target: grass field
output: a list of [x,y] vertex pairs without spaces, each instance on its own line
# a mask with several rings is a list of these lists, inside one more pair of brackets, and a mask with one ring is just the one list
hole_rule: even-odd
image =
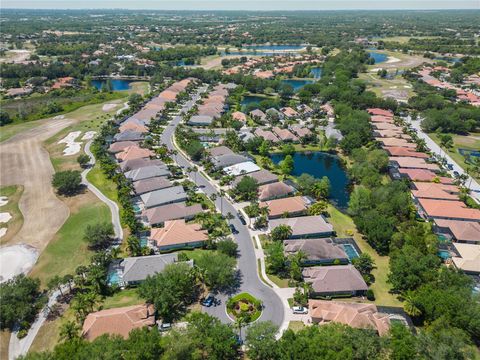
[[291,331],[297,332],[305,328],[305,324],[301,321],[290,321],[288,327],[288,329],[293,330]]
[[121,307],[134,305],[141,304],[145,302],[142,298],[140,298],[137,292],[137,289],[132,288],[132,289],[121,290],[112,296],[105,298],[105,299],[102,305],[102,309],[107,309]]
[[2,331],[0,331],[0,359],[8,359],[8,350],[10,338],[10,332],[6,330]]
[[97,163],[90,171],[87,175],[87,180],[93,184],[96,187],[106,196],[111,200],[118,203],[118,195],[116,185],[113,180],[107,178],[101,169],[99,164]]
[[23,190],[23,186],[8,186],[0,188],[0,196],[6,196],[8,199],[8,203],[0,208],[0,212],[8,212],[13,217],[6,223],[0,224],[0,228],[7,228],[7,232],[4,236],[0,238],[0,245],[5,245],[9,243],[15,236],[21,228],[23,223],[23,216],[18,206],[19,201],[21,197]]
[[366,242],[358,231],[352,219],[347,215],[342,213],[337,209],[331,205],[329,205],[328,212],[330,214],[329,221],[333,226],[336,232],[338,237],[353,237],[362,252],[369,254],[375,262],[376,268],[372,272],[375,278],[375,282],[371,286],[376,298],[375,302],[377,305],[392,306],[401,306],[401,302],[393,295],[389,293],[390,288],[390,284],[387,283],[387,276],[389,272],[389,256],[381,256]]
[[392,79],[383,79],[378,76],[375,71],[368,73],[363,73],[359,75],[359,78],[365,80],[368,84],[367,88],[372,91],[378,96],[384,98],[388,97],[392,97],[400,101],[405,101],[414,95],[411,85],[403,78],[399,75],[398,75]]
[[87,193],[64,199],[70,209],[70,216],[58,232],[54,238],[47,246],[40,256],[31,273],[31,277],[38,277],[44,286],[49,279],[55,275],[63,275],[73,273],[77,266],[87,264],[92,253],[88,248],[83,236],[86,227],[100,222],[109,222],[111,214],[108,207],[97,199],[92,193],[88,192]]

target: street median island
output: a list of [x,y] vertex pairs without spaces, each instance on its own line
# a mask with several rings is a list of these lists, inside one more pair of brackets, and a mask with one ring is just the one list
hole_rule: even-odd
[[245,323],[250,323],[256,321],[261,315],[263,306],[261,301],[256,298],[248,293],[244,292],[237,295],[229,299],[227,303],[227,311],[229,316],[235,321],[241,319]]

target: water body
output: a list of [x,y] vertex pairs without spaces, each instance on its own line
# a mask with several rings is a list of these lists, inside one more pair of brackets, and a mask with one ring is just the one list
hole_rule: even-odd
[[298,91],[305,86],[305,85],[314,83],[314,81],[313,80],[301,79],[284,79],[286,80],[282,80],[282,83],[288,84],[292,86],[294,91],[296,92]]
[[[112,79],[111,82],[112,90],[115,91],[122,91],[130,89],[130,83],[133,81],[128,80]],[[92,86],[93,86],[99,90],[101,90],[103,86],[105,86],[107,81],[105,80],[92,80],[91,82]]]
[[450,57],[435,57],[434,60],[440,60],[448,62],[455,63],[460,62],[461,59],[460,58]]
[[248,105],[252,103],[257,103],[257,104],[264,100],[268,100],[269,99],[264,97],[253,95],[246,95],[248,96],[244,96],[241,102],[241,105],[244,106]]
[[383,63],[383,62],[387,61],[388,57],[389,56],[385,54],[372,51],[367,52],[369,53],[370,57],[371,57],[375,60],[375,64]]
[[[339,208],[344,209],[348,208],[349,194],[348,189],[349,181],[345,170],[342,165],[339,157],[334,155],[323,152],[298,152],[293,155],[294,165],[294,169],[292,175],[299,176],[304,173],[309,174],[319,179],[326,175],[329,179],[331,184],[329,200]],[[277,164],[285,157],[281,154],[274,154],[270,156],[274,163]]]
[[312,76],[316,79],[320,79],[322,75],[322,68],[318,67],[314,67],[316,68],[312,68],[311,73]]

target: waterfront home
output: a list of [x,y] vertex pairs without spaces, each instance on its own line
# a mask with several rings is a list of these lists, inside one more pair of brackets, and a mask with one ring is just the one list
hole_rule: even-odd
[[440,171],[440,167],[436,164],[430,163],[425,162],[425,160],[421,158],[405,157],[389,157],[390,164],[397,168],[416,169],[421,169],[430,170],[436,172]]
[[262,111],[259,109],[254,109],[256,110],[252,110],[249,114],[253,119],[257,121],[262,121],[263,123],[266,119],[266,114]]
[[144,205],[145,209],[147,209],[159,206],[173,203],[184,202],[188,199],[188,197],[182,186],[174,186],[174,187],[162,189],[147,193],[141,195],[140,197]]
[[192,115],[188,121],[188,124],[192,126],[207,126],[211,125],[214,119],[213,116],[209,115]]
[[126,339],[128,338],[129,334],[132,330],[147,326],[152,327],[155,323],[155,314],[153,305],[143,304],[145,305],[136,305],[124,307],[108,309],[90,313],[86,318],[83,324],[82,336],[89,341],[95,340],[96,338],[105,334],[110,335],[118,335]]
[[347,265],[321,266],[319,267],[308,267],[303,269],[302,274],[304,281],[311,284],[312,288],[311,297],[322,297],[329,296],[333,297],[338,296],[360,296],[365,294],[368,289],[368,287],[359,271],[352,265],[349,264]]
[[461,201],[447,200],[425,199],[419,198],[417,201],[419,208],[419,214],[428,220],[439,219],[470,221],[480,222],[480,210],[469,208]]
[[280,139],[272,132],[268,130],[264,130],[259,128],[257,128],[254,133],[257,137],[260,137],[267,141],[269,141],[273,143],[277,143],[280,142]]
[[173,185],[169,180],[164,177],[153,177],[146,179],[140,180],[133,182],[133,188],[136,195],[140,195],[149,192],[161,189],[166,188],[172,187]]
[[324,324],[332,322],[340,323],[354,328],[365,329],[373,329],[381,336],[388,334],[390,327],[390,320],[388,315],[378,312],[377,308],[374,304],[362,303],[351,303],[334,301],[316,300],[309,299],[309,314],[313,323],[318,324]]
[[299,116],[297,115],[299,115],[297,111],[290,107],[284,107],[280,109],[280,111],[284,116],[284,117],[288,119],[292,119]]
[[299,138],[287,129],[283,129],[278,127],[273,127],[273,131],[281,141],[288,142],[295,142],[299,140]]
[[291,131],[295,134],[300,138],[303,138],[308,137],[313,135],[313,134],[310,129],[307,128],[299,125],[295,125],[291,126]]
[[223,171],[228,175],[233,176],[237,176],[254,172],[259,171],[261,168],[257,165],[251,161],[247,161],[245,162],[244,162],[225,167],[224,166]]
[[235,178],[232,184],[233,187],[237,185],[241,180],[243,177],[248,176],[256,180],[258,185],[261,185],[273,183],[278,181],[278,176],[265,169],[261,169],[261,170],[254,172],[250,173],[247,175],[242,175]]
[[412,181],[418,181],[431,182],[437,179],[440,183],[445,184],[453,184],[454,182],[453,178],[444,177],[440,177],[432,171],[424,169],[397,169],[401,177],[407,178]]
[[113,274],[115,276],[110,276],[110,283],[119,285],[120,286],[130,286],[137,285],[143,281],[149,276],[152,276],[163,271],[167,265],[173,264],[178,262],[178,253],[170,253],[172,254],[154,255],[133,257],[129,257],[121,259],[117,259],[113,261],[109,268],[109,274]]
[[349,258],[341,244],[334,244],[331,238],[315,238],[311,239],[284,240],[284,252],[286,256],[292,255],[302,251],[306,258],[301,261],[304,266],[332,264],[335,263],[342,264],[346,264],[349,262]]
[[416,144],[408,141],[402,138],[395,138],[397,137],[389,138],[378,138],[377,136],[376,140],[384,146],[391,146],[404,147],[414,149],[416,148]]
[[[275,228],[281,225],[287,225],[291,227],[292,233],[289,239],[295,239],[319,237],[328,237],[334,234],[333,226],[326,221],[321,215],[314,215],[310,216],[306,216],[283,218],[275,219],[269,221],[269,233]],[[291,197],[286,199],[292,199]]]
[[202,206],[199,204],[194,204],[188,207],[184,201],[179,203],[174,203],[156,207],[145,210],[142,214],[142,218],[148,225],[153,226],[163,226],[166,221],[182,219],[189,220],[193,219],[199,213],[203,212]]
[[421,152],[417,152],[405,147],[403,147],[387,146],[382,148],[392,157],[414,157],[426,159],[429,158],[429,155],[425,153]]
[[139,144],[138,142],[130,141],[122,141],[118,142],[115,142],[110,145],[108,149],[109,152],[115,154],[123,151],[127,148],[131,147],[132,146],[139,146]]
[[143,167],[152,166],[156,166],[165,167],[166,165],[161,160],[157,159],[142,158],[138,158],[138,159],[129,160],[119,163],[119,166],[122,172],[126,172],[131,170],[135,170]]
[[228,154],[212,157],[211,160],[212,163],[216,169],[224,168],[233,165],[241,163],[250,161],[250,159],[245,156],[237,154],[233,153],[235,154]]
[[115,158],[119,161],[123,161],[132,160],[140,158],[149,158],[155,156],[155,153],[148,149],[142,148],[137,145],[133,145],[124,149],[124,150],[116,154],[115,153]]
[[133,181],[133,182],[146,179],[157,177],[167,177],[172,175],[166,166],[158,166],[152,165],[154,166],[148,166],[125,172],[125,177]]
[[460,256],[453,256],[452,261],[454,265],[457,269],[461,270],[467,274],[477,275],[480,274],[480,245],[475,244],[459,243],[452,243],[453,246],[456,252]]
[[447,185],[438,183],[418,182],[413,182],[411,185],[411,192],[414,198],[438,199],[439,200],[459,200],[459,188],[454,185]]
[[208,234],[206,230],[202,230],[200,224],[194,223],[188,224],[182,219],[179,220],[167,221],[166,220],[164,228],[154,228],[151,230],[151,234],[149,238],[155,245],[159,251],[164,251],[182,248],[191,248],[202,247],[208,239]]
[[268,217],[271,219],[279,218],[285,215],[292,216],[299,216],[305,214],[309,204],[308,200],[301,196],[292,197],[280,199],[266,201],[259,204],[260,207],[266,207],[268,210]]
[[289,196],[295,192],[295,190],[292,186],[288,185],[283,182],[276,182],[259,186],[258,191],[258,200],[263,201],[275,199],[282,198]]
[[445,234],[450,237],[452,237],[454,241],[463,243],[467,243],[476,244],[480,245],[480,223],[472,221],[462,221],[452,220],[438,219],[434,219],[435,229],[438,232]]
[[374,137],[393,138],[398,138],[410,141],[413,139],[410,135],[403,133],[403,129],[402,131],[394,130],[380,130],[376,129],[372,132],[374,133]]

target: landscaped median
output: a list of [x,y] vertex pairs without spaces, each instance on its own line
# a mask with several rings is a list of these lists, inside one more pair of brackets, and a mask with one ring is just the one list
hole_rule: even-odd
[[227,313],[234,321],[238,321],[242,320],[246,323],[250,323],[256,321],[261,315],[263,306],[261,301],[257,299],[249,293],[244,292],[237,295],[231,298],[227,302]]

